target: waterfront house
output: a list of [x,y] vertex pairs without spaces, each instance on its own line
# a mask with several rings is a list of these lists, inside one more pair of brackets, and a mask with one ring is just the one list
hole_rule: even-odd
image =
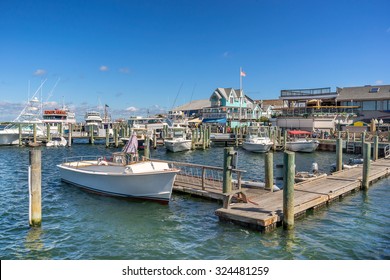
[[357,116],[356,120],[363,121],[369,123],[372,119],[381,120],[386,123],[390,122],[390,85],[375,85],[377,86],[365,85],[367,86],[351,87],[337,88],[337,104],[341,106],[353,106],[354,112]]
[[255,103],[252,99],[245,95],[242,89],[224,88],[216,88],[210,97],[210,106],[203,108],[202,113],[203,123],[209,123],[211,124],[228,126],[232,128],[245,125],[249,125],[260,118],[261,114],[261,109],[259,105]]

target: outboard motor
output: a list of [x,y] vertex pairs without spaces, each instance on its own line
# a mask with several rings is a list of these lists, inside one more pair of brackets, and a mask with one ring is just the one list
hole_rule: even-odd
[[314,162],[313,164],[312,162],[312,171],[314,174],[318,173],[318,163]]

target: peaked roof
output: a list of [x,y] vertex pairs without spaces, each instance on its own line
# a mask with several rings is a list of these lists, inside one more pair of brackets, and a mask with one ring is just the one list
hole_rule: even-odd
[[229,99],[229,97],[232,91],[236,98],[242,97],[241,96],[242,93],[243,95],[243,91],[242,89],[224,88],[217,88],[213,93],[217,94],[220,98]]
[[352,87],[338,88],[338,92],[339,94],[337,98],[338,101],[363,100],[371,100],[390,99],[390,85],[376,85],[374,86],[368,85],[364,86],[358,87]]

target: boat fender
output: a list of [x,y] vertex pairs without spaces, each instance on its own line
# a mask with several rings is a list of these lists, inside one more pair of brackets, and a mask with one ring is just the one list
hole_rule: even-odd
[[133,172],[132,168],[128,166],[128,167],[125,168],[124,172],[125,174],[129,174],[133,173]]
[[107,161],[103,160],[101,159],[102,158],[98,159],[98,165],[106,165],[107,166],[108,165]]

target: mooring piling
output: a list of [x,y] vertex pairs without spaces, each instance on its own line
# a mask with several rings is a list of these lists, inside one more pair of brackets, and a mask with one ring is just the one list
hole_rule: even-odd
[[265,156],[265,188],[271,190],[269,191],[273,192],[273,184],[274,186],[273,179],[273,154],[272,152],[268,152]]
[[224,150],[224,156],[223,175],[223,193],[228,193],[232,191],[232,170],[233,152],[233,147],[225,147]]
[[295,166],[295,152],[285,151],[284,154],[284,168],[283,199],[283,227],[286,229],[293,229],[294,225],[294,188]]
[[34,227],[35,226],[40,226],[42,217],[41,210],[41,150],[37,149],[33,149],[29,151],[29,225]]
[[336,171],[341,171],[343,169],[342,152],[343,148],[342,147],[343,142],[342,138],[338,138],[336,141]]
[[367,190],[369,186],[369,180],[371,164],[371,144],[366,142],[365,141],[363,148],[363,169],[362,184],[362,188],[365,190]]

